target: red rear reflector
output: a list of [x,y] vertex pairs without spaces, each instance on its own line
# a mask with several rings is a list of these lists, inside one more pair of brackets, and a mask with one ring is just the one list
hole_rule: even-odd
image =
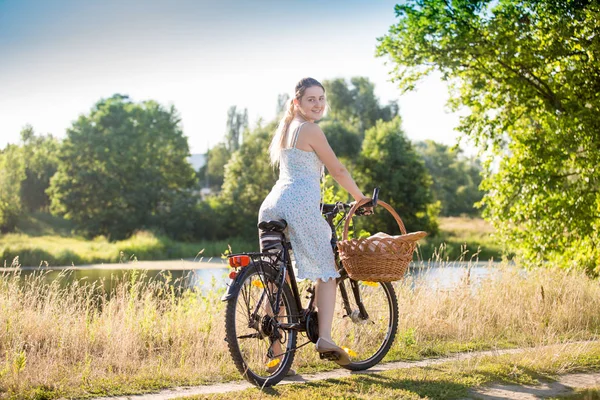
[[231,271],[229,274],[229,278],[233,280],[234,279],[236,278],[237,274],[237,272],[235,271]]
[[229,257],[229,265],[234,268],[243,267],[249,265],[250,261],[250,257],[246,255],[236,255],[238,256],[233,256]]

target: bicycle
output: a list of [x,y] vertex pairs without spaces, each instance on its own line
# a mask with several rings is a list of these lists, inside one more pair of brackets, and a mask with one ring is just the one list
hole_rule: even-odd
[[[317,313],[314,309],[314,285],[308,288],[308,305],[303,307],[290,256],[291,245],[286,239],[283,232],[287,225],[284,220],[260,221],[261,252],[233,254],[229,256],[229,263],[234,269],[230,274],[231,281],[222,300],[227,301],[225,325],[228,347],[236,367],[247,380],[256,386],[265,387],[275,385],[285,377],[293,362],[296,350],[318,339]],[[334,218],[341,212],[345,217],[352,204],[338,202],[334,204],[322,204],[322,212],[332,229],[331,241],[340,278],[336,279],[339,292],[333,324],[332,337],[337,344],[345,349],[352,362],[342,367],[355,371],[365,370],[379,363],[388,352],[396,335],[398,323],[398,307],[396,294],[390,282],[361,282],[350,279],[340,260],[336,245],[337,241],[336,228],[343,222],[343,218],[334,226]],[[364,213],[364,207],[376,206],[379,189],[375,189],[372,201],[358,209]],[[308,339],[306,343],[296,346],[299,334],[305,334]],[[335,361],[337,353],[321,354],[321,358]],[[278,353],[273,352],[273,347],[283,349]]]

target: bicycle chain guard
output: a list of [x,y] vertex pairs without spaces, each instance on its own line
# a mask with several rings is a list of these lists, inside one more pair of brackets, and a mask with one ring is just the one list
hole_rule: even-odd
[[318,322],[317,313],[316,311],[312,311],[307,314],[306,320],[306,329],[307,335],[310,341],[316,344],[319,338]]

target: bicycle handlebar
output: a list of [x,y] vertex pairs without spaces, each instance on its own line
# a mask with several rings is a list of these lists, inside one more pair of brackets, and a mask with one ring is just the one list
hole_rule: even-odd
[[[326,203],[322,204],[322,214],[329,214],[333,213],[336,214],[343,210],[348,212],[353,205],[353,203],[335,202],[337,203]],[[363,215],[365,211],[365,208],[375,208],[378,202],[379,188],[375,187],[373,193],[372,200],[362,206],[357,210],[356,215]]]

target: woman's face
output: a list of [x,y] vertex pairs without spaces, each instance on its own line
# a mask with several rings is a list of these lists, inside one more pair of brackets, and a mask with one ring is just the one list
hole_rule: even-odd
[[313,86],[306,89],[303,96],[300,100],[295,100],[295,104],[300,108],[301,115],[311,122],[321,119],[326,105],[324,90],[319,86]]

